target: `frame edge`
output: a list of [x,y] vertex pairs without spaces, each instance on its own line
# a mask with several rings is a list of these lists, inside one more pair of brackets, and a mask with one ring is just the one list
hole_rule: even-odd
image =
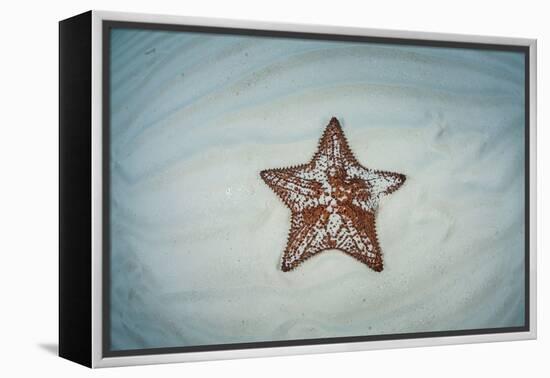
[[89,11],[59,22],[59,356],[91,368],[90,350],[92,346],[91,311],[91,273],[90,259],[91,253],[90,236],[91,194],[89,188],[91,163],[89,155],[91,148],[91,127],[90,120],[91,98],[91,32],[91,12]]

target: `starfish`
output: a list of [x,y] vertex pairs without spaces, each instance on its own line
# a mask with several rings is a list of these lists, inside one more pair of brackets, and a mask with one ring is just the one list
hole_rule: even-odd
[[352,154],[338,120],[333,116],[320,139],[318,149],[309,163],[286,168],[268,169],[260,172],[261,178],[280,198],[291,211],[291,224],[286,247],[283,253],[281,267],[282,271],[290,271],[309,258],[324,250],[337,249],[353,257],[377,272],[383,271],[382,255],[377,236],[375,222],[375,214],[381,198],[398,189],[405,181],[405,175],[391,172],[374,170],[363,167]]

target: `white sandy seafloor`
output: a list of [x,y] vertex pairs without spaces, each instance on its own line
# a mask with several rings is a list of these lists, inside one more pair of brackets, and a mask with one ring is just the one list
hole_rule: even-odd
[[[524,324],[524,61],[520,53],[369,44],[117,29],[112,36],[111,225],[111,333],[113,349],[146,348],[520,326]],[[356,158],[366,167],[406,174],[406,185],[382,201],[376,220],[385,265],[380,274],[339,251],[324,251],[289,273],[279,270],[290,224],[290,212],[260,178],[260,170],[309,162],[323,130],[332,116],[338,117]]]

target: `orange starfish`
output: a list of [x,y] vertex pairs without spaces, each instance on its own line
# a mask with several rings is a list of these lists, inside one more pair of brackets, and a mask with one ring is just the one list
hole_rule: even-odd
[[263,170],[260,175],[264,181],[282,200],[291,210],[291,225],[287,245],[283,254],[281,269],[285,271],[291,270],[310,257],[324,250],[337,249],[347,253],[379,273],[383,268],[382,256],[376,233],[375,216],[380,198],[398,189],[406,181],[403,174],[368,169],[359,164],[351,152],[338,120],[333,116],[322,135],[318,149],[310,163],[287,168]]

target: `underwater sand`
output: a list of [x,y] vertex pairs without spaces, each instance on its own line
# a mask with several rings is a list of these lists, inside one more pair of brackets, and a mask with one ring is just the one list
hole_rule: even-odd
[[[111,336],[113,349],[146,348],[520,326],[524,324],[524,58],[518,53],[285,39],[127,30],[114,30],[112,39],[111,196]],[[332,116],[338,116],[355,157],[366,167],[406,174],[406,184],[383,200],[377,214],[377,228],[384,261],[384,271],[378,274],[340,251],[324,251],[290,272],[281,272],[280,263],[290,224],[290,211],[258,176],[261,170],[305,163],[312,158],[322,132]]]

